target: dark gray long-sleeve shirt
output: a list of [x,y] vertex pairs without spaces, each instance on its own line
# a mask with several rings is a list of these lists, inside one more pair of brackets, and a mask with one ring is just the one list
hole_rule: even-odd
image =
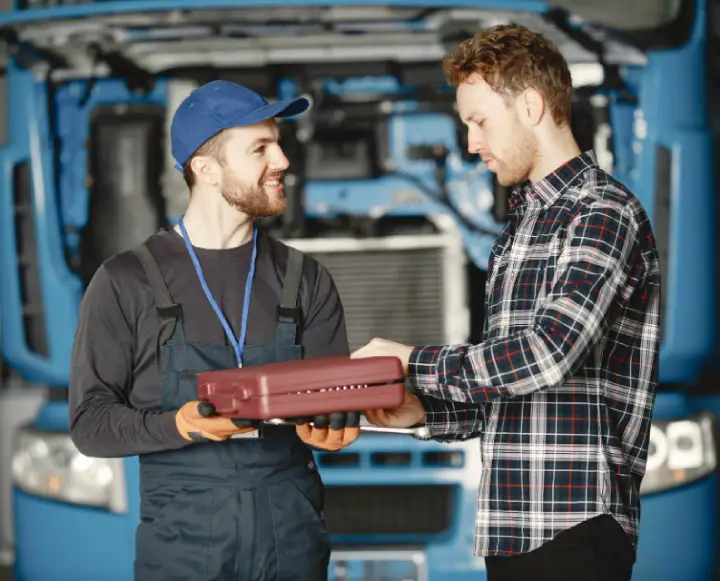
[[[132,252],[124,252],[106,261],[94,275],[82,300],[72,358],[69,390],[70,432],[76,446],[87,456],[120,457],[180,448],[189,444],[177,431],[174,411],[160,411],[162,382],[157,365],[158,320],[153,295],[141,264]],[[182,306],[186,339],[193,342],[229,344],[222,325],[205,296],[182,238],[174,230],[166,230],[150,238],[148,243],[162,271],[173,299]],[[306,255],[300,292],[304,323],[301,340],[306,358],[329,355],[347,355],[349,351],[343,308],[331,276],[323,266]],[[288,247],[262,233],[258,237],[258,250],[247,332],[246,344],[274,342],[276,333],[276,308],[282,293],[282,281],[288,253]],[[249,269],[252,243],[235,248],[219,250],[195,249],[208,286],[237,337],[239,333],[246,277]]]

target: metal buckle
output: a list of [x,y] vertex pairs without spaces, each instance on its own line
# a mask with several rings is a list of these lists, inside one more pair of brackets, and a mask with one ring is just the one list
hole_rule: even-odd
[[300,308],[293,308],[283,307],[279,305],[277,308],[277,320],[278,322],[299,324],[300,320]]

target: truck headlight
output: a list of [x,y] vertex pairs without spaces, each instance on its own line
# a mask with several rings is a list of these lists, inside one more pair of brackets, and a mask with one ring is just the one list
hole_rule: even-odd
[[715,429],[715,419],[713,415],[703,413],[691,418],[675,421],[653,422],[650,432],[650,438],[645,476],[642,483],[640,493],[645,494],[670,489],[694,482],[714,472],[717,465]]
[[125,477],[122,459],[90,458],[79,452],[67,433],[42,431],[24,427],[16,435],[12,461],[13,482],[16,487],[30,494],[71,503],[105,508],[112,512],[119,513],[127,512],[127,499],[125,487]]

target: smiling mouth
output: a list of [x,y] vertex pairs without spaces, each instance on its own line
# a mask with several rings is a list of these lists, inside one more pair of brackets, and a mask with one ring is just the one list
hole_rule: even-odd
[[282,176],[278,176],[271,179],[267,179],[261,182],[262,185],[266,187],[277,188],[281,187],[282,185]]

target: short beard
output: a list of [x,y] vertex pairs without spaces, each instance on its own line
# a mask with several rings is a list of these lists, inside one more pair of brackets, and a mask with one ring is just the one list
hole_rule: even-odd
[[[254,185],[243,184],[226,169],[221,190],[223,198],[230,206],[243,213],[253,218],[261,218],[281,215],[287,207],[287,201],[284,195],[272,197],[266,192],[264,186],[260,184]],[[272,179],[272,177],[264,176],[262,180]]]
[[537,161],[539,151],[539,147],[537,139],[531,131],[522,128],[518,120],[513,132],[517,135],[514,146],[509,155],[503,158],[502,162],[496,160],[497,167],[496,172],[497,180],[502,186],[511,187],[518,185],[529,179],[531,173]]

